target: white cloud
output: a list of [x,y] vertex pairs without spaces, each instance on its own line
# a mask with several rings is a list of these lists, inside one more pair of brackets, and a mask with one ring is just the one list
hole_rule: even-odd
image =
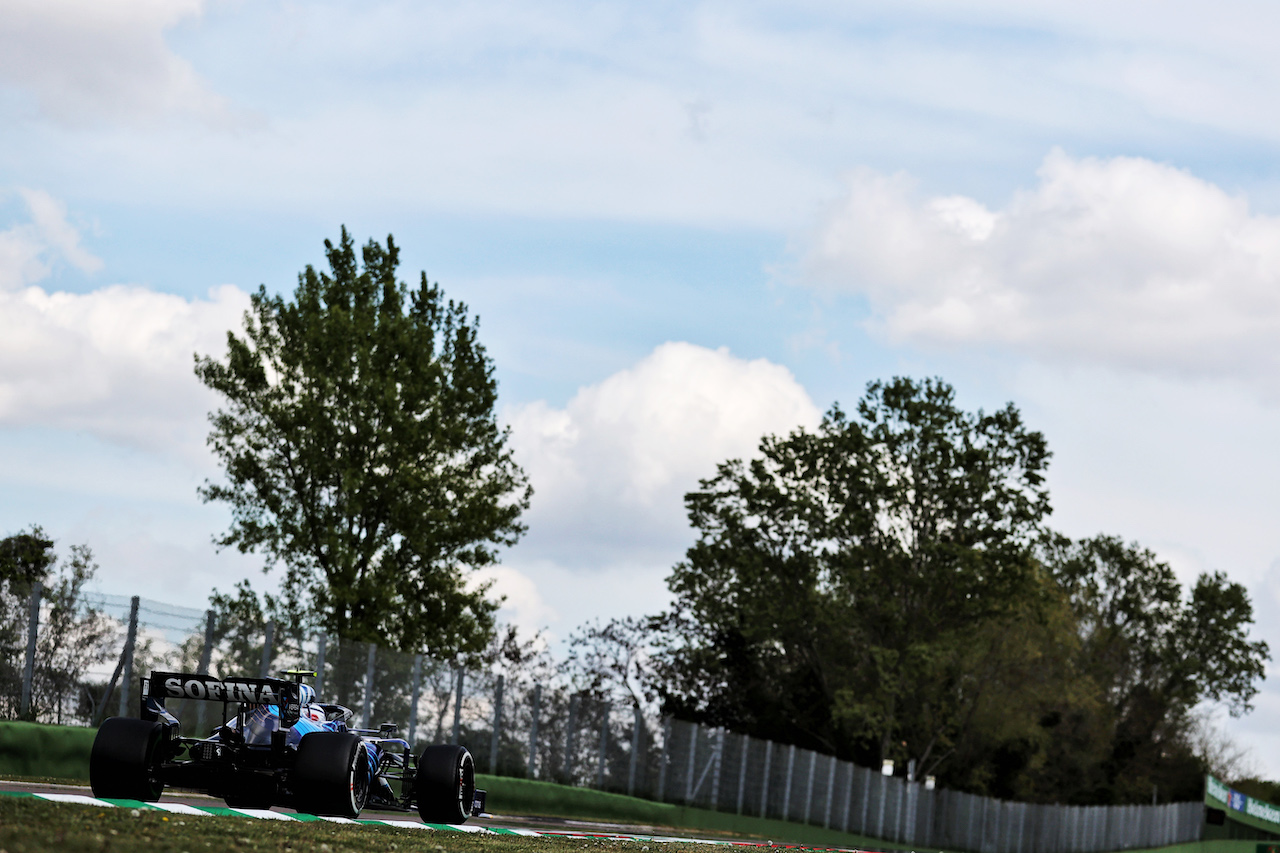
[[48,427],[86,431],[117,442],[192,452],[203,443],[204,415],[210,408],[210,396],[192,374],[193,352],[218,353],[225,347],[225,331],[239,327],[241,315],[248,306],[248,294],[229,284],[211,289],[208,299],[189,299],[136,286],[115,284],[83,294],[47,291],[35,283],[48,274],[52,265],[64,261],[88,272],[98,269],[102,263],[80,245],[78,232],[66,219],[62,206],[45,193],[25,191],[32,221],[0,232],[0,425]]
[[529,517],[530,536],[517,553],[522,557],[551,555],[557,563],[598,568],[648,556],[668,567],[691,541],[684,516],[683,494],[714,473],[717,462],[752,454],[765,433],[787,433],[798,425],[815,425],[821,414],[788,369],[761,359],[748,361],[734,357],[726,349],[712,350],[686,343],[663,343],[637,365],[580,390],[563,409],[538,402],[516,408],[509,416],[516,456],[531,478],[536,493]]
[[1275,341],[1280,333],[1280,219],[1251,212],[1248,202],[1177,168],[1138,158],[1074,159],[1056,150],[1044,160],[1036,187],[1017,193],[1002,209],[992,210],[968,197],[919,198],[909,177],[859,172],[851,177],[847,196],[827,216],[806,257],[808,273],[822,286],[867,297],[877,325],[895,340],[948,345],[998,345],[1049,359],[1101,364],[1195,376],[1231,376],[1262,382],[1277,390]]
[[82,125],[105,119],[138,119],[168,112],[220,117],[226,109],[223,100],[209,91],[186,61],[175,55],[164,42],[164,31],[202,12],[203,3],[198,0],[0,0],[0,85],[32,95],[44,115],[66,125]]
[[493,582],[489,596],[504,598],[503,603],[497,618],[502,622],[515,625],[527,636],[531,636],[559,618],[557,612],[545,602],[538,585],[533,579],[515,567],[499,565],[484,568],[474,575],[476,580]]
[[102,267],[102,261],[80,246],[79,233],[66,219],[65,206],[48,194],[40,190],[22,189],[17,192],[25,202],[32,221],[0,231],[0,293],[40,280],[50,274],[52,265],[59,260],[63,260],[85,273],[94,273]]

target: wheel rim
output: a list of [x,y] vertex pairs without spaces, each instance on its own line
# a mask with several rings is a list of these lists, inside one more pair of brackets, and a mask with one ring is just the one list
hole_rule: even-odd
[[470,761],[470,754],[465,752],[460,755],[457,770],[458,788],[457,795],[458,805],[457,816],[459,820],[465,820],[470,814],[472,803],[468,799],[469,787],[471,791],[471,799],[474,799],[474,780],[468,786],[468,765]]
[[353,755],[351,770],[351,804],[353,812],[357,815],[363,808],[367,799],[369,784],[368,774],[364,773],[361,759],[365,752],[365,745],[361,742],[356,745]]

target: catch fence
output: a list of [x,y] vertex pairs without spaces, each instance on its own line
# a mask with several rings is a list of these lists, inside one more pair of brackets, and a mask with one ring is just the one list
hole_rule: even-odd
[[714,810],[808,824],[916,847],[1000,853],[1089,853],[1165,846],[1199,839],[1204,818],[1203,802],[1117,806],[1071,806],[1011,802],[943,789],[857,766],[824,754],[683,721],[664,720],[665,756],[661,759],[656,799]]
[[[611,703],[601,695],[574,691],[552,673],[464,666],[332,636],[293,636],[271,623],[229,634],[210,611],[178,607],[138,597],[98,596],[88,599],[87,618],[95,622],[82,655],[55,659],[54,646],[78,638],[74,631],[55,642],[41,634],[41,620],[53,621],[37,587],[30,602],[20,697],[12,695],[14,677],[9,677],[0,704],[2,715],[92,726],[108,715],[137,715],[140,677],[152,668],[204,672],[221,677],[273,675],[290,668],[314,669],[320,699],[350,707],[361,729],[394,721],[412,743],[462,743],[473,753],[478,771],[590,787],[738,815],[790,821],[918,847],[994,853],[1087,853],[1163,846],[1200,839],[1204,816],[1203,802],[1146,806],[1071,806],[1017,803],[931,787],[807,750],[679,720],[647,716],[635,704]],[[172,709],[187,732],[206,733],[217,723],[212,702],[183,702]],[[6,671],[16,677],[19,649],[11,643]]]

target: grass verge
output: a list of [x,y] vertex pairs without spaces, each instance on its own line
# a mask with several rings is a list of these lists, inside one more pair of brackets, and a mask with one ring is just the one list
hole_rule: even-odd
[[[151,853],[202,853],[208,851],[247,853],[285,853],[291,851],[322,853],[477,853],[578,853],[585,850],[643,853],[650,848],[646,843],[588,839],[482,835],[380,826],[341,825],[323,821],[297,822],[171,815],[144,809],[114,808],[101,809],[72,804],[52,803],[33,798],[0,797],[0,848],[9,853],[89,853],[125,853],[130,850]],[[676,853],[705,853],[705,847],[689,844],[664,845],[661,850]]]
[[906,846],[816,826],[662,803],[596,790],[523,779],[477,774],[477,786],[488,791],[488,810],[496,815],[534,815],[607,821],[661,828],[694,829],[703,833],[820,847],[839,847],[881,850],[910,849]]
[[0,773],[8,777],[31,777],[58,778],[66,780],[87,780],[89,772],[89,756],[97,729],[90,728],[46,725],[26,722],[6,721],[0,723]]
[[[859,847],[877,849],[905,849],[904,846],[813,826],[661,803],[613,793],[530,780],[479,774],[476,782],[489,792],[488,808],[495,814],[534,815],[615,822],[673,829],[693,829],[709,833],[818,846]],[[43,781],[88,781],[88,758],[96,729],[0,721],[0,774],[7,778],[37,778]]]
[[[623,795],[524,779],[477,774],[477,784],[489,792],[488,808],[496,815],[533,815],[613,822],[653,827],[660,833],[673,830],[690,829],[727,838],[751,838],[816,847],[836,847],[877,850],[908,849],[904,845],[796,823],[745,816],[650,801]],[[87,784],[89,752],[97,730],[0,721],[0,777]],[[1166,853],[1256,853],[1256,841],[1204,841],[1163,848]],[[24,847],[5,843],[7,799],[0,797],[0,853],[55,849],[46,836],[43,843]],[[427,846],[398,848],[437,851],[476,850],[480,848]],[[133,848],[112,845],[114,836],[103,836],[105,844],[99,844],[94,850],[124,850]],[[300,825],[259,821],[275,831]],[[209,849],[204,843],[186,848],[147,848],[152,849],[186,849],[191,853]],[[522,839],[540,850],[552,850],[539,844],[550,839]],[[307,849],[303,847],[232,847],[227,849]],[[456,840],[454,834],[432,834],[431,838]],[[33,801],[41,808],[55,806],[41,801]],[[157,816],[146,820],[174,823]],[[67,848],[59,845],[59,852],[88,848]],[[241,831],[257,837],[258,829]],[[376,848],[352,847],[339,849],[363,850]]]

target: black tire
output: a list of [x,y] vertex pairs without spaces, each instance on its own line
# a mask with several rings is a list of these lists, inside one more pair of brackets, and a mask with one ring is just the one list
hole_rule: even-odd
[[454,745],[427,746],[417,760],[417,769],[413,789],[421,819],[426,823],[441,824],[463,824],[469,816],[475,793],[475,777],[474,762],[467,748]]
[[363,743],[357,735],[337,732],[314,732],[304,736],[299,743],[297,759],[289,781],[295,796],[294,808],[306,813],[356,818],[367,802],[369,786],[368,757]]
[[115,717],[104,720],[95,737],[90,756],[90,781],[94,797],[151,801],[158,800],[164,789],[163,782],[158,778],[157,753],[163,730],[161,723],[134,718]]

